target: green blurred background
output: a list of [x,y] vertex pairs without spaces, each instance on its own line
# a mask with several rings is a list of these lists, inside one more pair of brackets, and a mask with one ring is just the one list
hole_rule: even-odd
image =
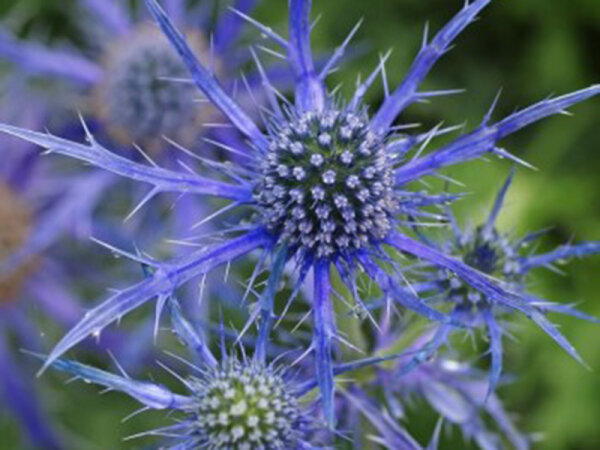
[[[448,124],[466,123],[474,127],[484,114],[498,89],[504,88],[496,118],[554,93],[558,94],[600,82],[600,0],[496,0],[456,42],[457,47],[442,60],[427,81],[426,88],[467,88],[467,93],[412,107],[405,115],[406,120],[432,126],[443,120]],[[534,126],[505,142],[505,147],[532,163],[539,171],[519,169],[499,224],[522,233],[550,226],[555,227],[543,243],[551,247],[572,240],[600,240],[600,102],[596,99],[574,108],[575,117],[557,116]],[[515,412],[520,429],[545,436],[536,448],[554,450],[600,450],[600,331],[600,327],[580,321],[556,317],[561,329],[580,351],[592,370],[588,371],[572,360],[539,329],[520,319],[516,342],[507,341],[506,370],[519,376],[515,383],[499,390],[509,410]],[[353,25],[363,16],[366,21],[357,36],[359,54],[331,79],[332,83],[343,82],[342,92],[350,92],[358,73],[366,74],[377,64],[378,54],[394,48],[387,70],[391,86],[401,80],[419,46],[426,20],[435,31],[462,6],[463,0],[315,0],[315,11],[323,16],[312,36],[315,48],[325,54],[339,44]],[[163,415],[143,416],[121,424],[121,419],[136,408],[135,403],[117,395],[97,396],[97,389],[80,384],[64,389],[57,378],[40,380],[44,401],[63,429],[80,441],[80,449],[109,449],[136,448],[134,443],[123,444],[122,437],[151,427],[148,417],[154,417],[158,425]],[[565,268],[566,276],[537,272],[535,292],[553,301],[582,301],[580,309],[600,317],[600,256],[572,262]],[[471,163],[451,170],[452,175],[467,184],[470,196],[457,205],[460,218],[482,219],[491,200],[507,174],[510,164],[500,161]],[[77,42],[76,17],[70,14],[72,0],[1,0],[2,12],[18,3],[27,30],[44,29],[53,39],[68,38]],[[264,0],[254,16],[286,34],[286,1]],[[411,415],[410,429],[421,439],[429,435],[436,417],[423,406]],[[0,449],[18,449],[18,428],[0,409]],[[441,448],[456,449],[470,448],[457,437]],[[370,93],[370,101],[376,105],[382,94],[379,86]]]

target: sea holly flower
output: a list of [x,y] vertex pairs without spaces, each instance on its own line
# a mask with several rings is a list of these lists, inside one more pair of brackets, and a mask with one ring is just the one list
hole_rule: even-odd
[[[243,16],[285,52],[294,77],[295,94],[293,103],[276,91],[257,56],[255,59],[271,109],[262,128],[227,93],[211,71],[197,59],[190,45],[155,0],[146,0],[148,8],[190,72],[197,87],[246,139],[246,144],[240,147],[222,146],[241,156],[237,163],[219,167],[222,176],[200,176],[192,170],[177,171],[124,159],[101,145],[87,131],[87,145],[2,124],[0,129],[60,154],[67,155],[151,186],[144,203],[161,192],[212,196],[231,201],[209,218],[240,208],[254,212],[222,232],[225,240],[179,258],[164,262],[128,253],[130,258],[154,268],[154,275],[110,297],[92,311],[57,344],[43,367],[47,367],[77,343],[151,299],[158,298],[158,310],[177,287],[258,249],[262,250],[256,273],[267,267],[270,286],[249,318],[268,325],[262,332],[267,334],[277,314],[274,297],[285,261],[296,263],[298,277],[291,296],[296,296],[308,274],[312,271],[313,287],[312,309],[313,337],[309,350],[315,354],[315,372],[328,425],[334,427],[334,343],[342,339],[337,332],[332,302],[331,270],[337,271],[358,304],[362,305],[355,278],[363,270],[388,298],[426,318],[444,324],[459,325],[452,317],[431,307],[411,290],[396,261],[387,251],[411,255],[452,273],[481,293],[518,310],[526,300],[524,294],[512,292],[501,283],[438,248],[410,237],[407,231],[415,226],[415,219],[426,217],[440,218],[426,207],[448,203],[456,197],[437,192],[414,191],[412,183],[451,165],[489,155],[516,158],[498,146],[500,140],[529,125],[600,93],[598,85],[559,97],[547,99],[493,123],[493,106],[478,127],[436,150],[426,152],[426,146],[437,136],[452,130],[438,128],[415,135],[402,134],[403,126],[394,123],[408,106],[424,98],[447,94],[455,91],[419,92],[420,84],[453,41],[491,0],[478,0],[467,4],[431,40],[426,33],[422,46],[405,80],[385,97],[381,107],[372,112],[363,102],[364,94],[386,68],[383,60],[347,102],[327,90],[325,81],[330,71],[336,68],[350,40],[346,39],[320,72],[316,70],[310,47],[310,0],[289,1],[289,35],[287,39],[249,17]],[[530,317],[573,355],[575,351],[541,313]]]
[[[52,362],[53,367],[85,381],[127,394],[143,405],[142,410],[163,410],[173,414],[174,425],[140,433],[133,437],[152,436],[163,437],[162,449],[190,449],[195,448],[244,450],[263,449],[313,449],[324,448],[317,443],[325,430],[315,411],[314,402],[308,394],[315,388],[316,384],[311,374],[284,368],[285,364],[276,362],[267,363],[265,357],[257,347],[253,357],[247,356],[245,348],[240,345],[239,356],[228,352],[222,325],[220,329],[220,355],[212,352],[203,336],[192,323],[186,319],[176,298],[172,297],[167,300],[173,331],[188,349],[195,364],[179,356],[173,355],[181,367],[190,372],[184,376],[164,364],[159,363],[182,384],[187,394],[178,394],[156,382],[140,381],[130,378],[117,362],[121,374],[115,374],[73,361],[59,359]],[[370,358],[340,365],[334,368],[336,375],[377,364],[386,358]],[[418,446],[408,448],[419,450]]]
[[[552,269],[555,263],[563,263],[572,258],[579,258],[600,253],[600,242],[586,242],[561,246],[550,252],[539,254],[531,252],[529,246],[542,236],[544,232],[532,233],[520,238],[497,229],[496,222],[514,175],[514,170],[499,191],[489,214],[483,225],[473,228],[461,229],[451,211],[447,211],[452,227],[452,236],[439,244],[439,248],[446,254],[493,279],[506,290],[520,295],[508,299],[480,291],[465,282],[452,271],[445,269],[436,272],[433,282],[424,284],[430,288],[422,291],[426,295],[430,295],[429,302],[451,305],[450,316],[470,327],[484,327],[489,339],[491,362],[489,393],[493,391],[500,378],[502,367],[502,338],[504,334],[502,322],[505,315],[516,312],[531,318],[545,331],[574,357],[582,362],[576,351],[546,317],[547,313],[556,313],[598,323],[600,320],[575,309],[572,305],[551,302],[529,293],[527,282],[533,269],[545,267]],[[405,373],[430,356],[445,342],[452,330],[443,324],[411,361],[406,364],[399,373]]]
[[[79,96],[72,96],[72,107],[94,117],[94,127],[124,148],[131,148],[134,143],[141,145],[151,154],[164,148],[163,135],[182,145],[192,145],[208,128],[203,128],[204,123],[219,121],[214,108],[209,107],[191,84],[185,67],[159,30],[155,29],[146,15],[117,0],[85,0],[77,4],[85,49],[52,47],[15,38],[6,29],[0,33],[0,56],[14,63],[16,68],[32,76],[59,83],[62,88],[69,87]],[[224,76],[233,74],[244,60],[239,52],[234,53],[234,45],[240,36],[242,19],[236,15],[228,12],[221,15],[214,25],[214,35],[211,30],[210,11],[205,7],[189,7],[182,0],[167,0],[165,6],[170,15],[186,33],[195,55],[215,73]],[[242,14],[251,12],[257,0],[237,0],[232,5]],[[227,59],[219,59],[217,55],[229,54]],[[62,97],[62,109],[67,105]]]

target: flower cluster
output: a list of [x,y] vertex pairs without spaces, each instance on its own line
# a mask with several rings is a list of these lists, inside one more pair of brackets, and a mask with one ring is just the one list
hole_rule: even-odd
[[[266,52],[284,57],[293,83],[293,94],[282,91],[270,66],[266,68],[253,47],[250,52],[256,69],[254,85],[244,77],[249,96],[259,111],[247,112],[247,102],[237,101],[231,84],[217,80],[220,70],[205,40],[184,26],[187,37],[177,28],[183,10],[170,1],[165,9],[155,0],[145,0],[148,11],[167,39],[161,41],[147,25],[132,28],[90,0],[125,40],[110,50],[104,71],[86,64],[88,81],[99,89],[97,99],[109,132],[130,144],[134,140],[160,150],[162,135],[191,145],[177,145],[195,164],[179,163],[184,169],[173,169],[166,159],[142,161],[125,157],[99,142],[83,119],[86,143],[1,123],[1,132],[151,187],[134,212],[162,193],[217,199],[223,206],[196,225],[219,219],[218,231],[183,241],[196,249],[165,260],[108,246],[112,251],[144,266],[145,278],[115,292],[86,314],[58,343],[44,361],[42,372],[50,366],[131,396],[149,408],[173,410],[184,416],[177,424],[147,433],[167,437],[168,449],[309,449],[354,429],[357,422],[367,419],[380,435],[375,439],[389,448],[420,450],[421,446],[383,406],[399,393],[404,404],[409,392],[426,397],[433,407],[483,448],[492,448],[507,438],[517,448],[528,448],[529,440],[516,432],[494,392],[502,374],[502,319],[519,312],[533,321],[574,358],[580,359],[576,350],[546,316],[551,312],[597,321],[568,305],[550,303],[529,293],[525,281],[529,271],[562,258],[600,253],[599,242],[563,246],[547,254],[523,256],[521,249],[537,234],[517,241],[497,230],[495,223],[512,177],[503,186],[486,223],[472,231],[462,232],[449,206],[458,197],[425,182],[431,175],[448,179],[441,169],[490,155],[526,164],[499,146],[500,141],[531,124],[600,94],[600,85],[545,100],[494,122],[496,100],[479,125],[431,150],[437,137],[456,131],[454,126],[410,134],[398,117],[409,106],[427,98],[452,94],[456,91],[421,91],[420,85],[457,36],[471,24],[491,0],[469,1],[433,38],[425,35],[421,49],[403,82],[389,91],[384,58],[347,101],[326,86],[328,75],[340,65],[357,27],[327,61],[318,62],[310,48],[311,0],[289,0],[289,37],[284,37],[246,14],[254,2],[242,1],[231,17],[248,22],[277,49]],[[188,393],[182,396],[154,382],[140,382],[62,358],[66,352],[152,299],[156,299],[155,338],[163,310],[167,309],[175,333],[192,351],[193,362],[177,359],[194,373],[184,377],[166,368],[182,382]],[[243,293],[233,292],[234,302],[244,306],[249,295],[257,297],[254,307],[242,309],[247,318],[241,332],[212,324],[211,314],[192,321],[176,299],[196,279],[203,287],[207,277],[220,266],[227,266],[227,277],[241,276],[241,269],[230,270],[230,264],[249,255],[254,266]],[[456,361],[439,354],[455,333],[470,332],[481,325],[488,331],[491,359],[487,389],[475,369],[455,373]],[[209,102],[231,126],[203,141],[234,156],[226,161],[199,156],[196,125],[216,116],[199,114],[195,106],[196,95]],[[372,353],[363,359],[346,361],[345,349],[358,350],[336,314],[341,304],[369,319],[374,334],[362,344]],[[407,322],[392,313],[398,309],[431,322],[431,331],[415,341],[407,353],[397,349]],[[377,110],[365,104],[365,95],[379,76],[385,81],[385,96]],[[224,24],[217,38],[219,61],[224,61],[232,33]],[[430,236],[426,220],[450,226],[452,233],[440,240]],[[480,407],[497,422],[500,433],[489,432]],[[242,357],[228,354],[226,340],[232,334]],[[289,331],[283,323],[301,311],[301,321]],[[357,376],[344,387],[337,377],[350,371]],[[214,340],[205,340],[201,330],[219,329]],[[450,410],[441,407],[440,390],[447,393]],[[364,284],[373,284],[382,298],[376,300]],[[436,448],[440,439],[439,426],[428,448]],[[219,340],[219,358],[210,350]],[[277,348],[285,332],[288,346]],[[296,368],[298,375],[291,377],[287,366]]]

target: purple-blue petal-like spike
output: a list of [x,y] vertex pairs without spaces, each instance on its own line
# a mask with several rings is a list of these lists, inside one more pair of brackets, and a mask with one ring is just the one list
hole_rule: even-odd
[[103,172],[75,179],[65,194],[56,205],[38,217],[37,225],[30,234],[22,247],[0,264],[0,272],[10,272],[34,256],[39,254],[53,244],[69,228],[77,225],[78,221],[89,218],[92,211],[97,204],[100,196],[111,181],[112,175]]
[[172,23],[156,0],[145,0],[146,5],[154,18],[164,33],[178,53],[189,70],[196,85],[206,96],[231,122],[241,132],[249,138],[258,148],[265,150],[268,144],[265,137],[256,125],[242,110],[237,104],[223,89],[215,78],[198,60],[190,48],[185,39]]
[[12,37],[5,30],[0,30],[0,57],[16,64],[21,68],[35,75],[46,76],[58,76],[83,85],[91,85],[99,81],[102,76],[102,69],[94,63],[72,52],[48,49],[40,45],[22,42]]
[[506,435],[509,440],[516,450],[530,450],[530,440],[517,430],[511,419],[505,410],[501,402],[497,396],[493,395],[488,400],[485,405],[486,410]]
[[354,407],[361,411],[370,423],[377,429],[388,448],[392,449],[407,450],[421,450],[422,448],[409,434],[409,433],[387,414],[383,413],[367,396],[365,393],[356,388],[351,391],[344,391],[344,395]]
[[84,145],[47,134],[28,130],[0,123],[0,131],[20,138],[57,153],[84,161],[124,177],[134,180],[148,183],[155,186],[149,195],[153,196],[161,192],[193,193],[220,197],[245,202],[251,200],[251,193],[248,187],[225,183],[206,178],[187,172],[178,172],[159,167],[140,164],[115,154],[99,144],[92,136],[88,134],[89,145]]
[[281,280],[287,260],[288,251],[286,246],[282,246],[274,255],[274,260],[270,269],[270,274],[264,291],[261,295],[259,300],[260,310],[260,321],[254,359],[262,364],[266,364],[267,349],[271,331],[275,317],[274,312],[274,301],[276,292],[281,282]]
[[430,320],[442,323],[452,323],[451,318],[440,312],[428,306],[410,291],[401,287],[392,277],[371,260],[369,256],[363,253],[359,253],[357,257],[360,263],[370,278],[374,280],[382,291],[403,306],[417,313]]
[[[362,20],[360,20],[352,29],[342,43],[337,47],[332,55],[321,70],[319,74],[319,80],[324,81],[330,72],[334,70],[347,50],[350,42],[353,38],[362,24]],[[387,55],[367,79],[357,90],[350,105],[349,104],[350,109],[355,109],[362,98],[376,77],[383,68],[385,61],[391,52],[388,52]]]
[[576,350],[558,330],[540,311],[529,305],[530,300],[527,296],[517,293],[509,292],[485,275],[463,263],[438,251],[404,235],[395,233],[386,238],[387,243],[398,250],[426,260],[433,264],[451,271],[455,273],[472,287],[476,289],[492,300],[523,313],[541,328],[570,355],[580,363],[586,365]]
[[215,367],[218,363],[215,357],[198,331],[183,315],[179,302],[175,296],[170,296],[167,303],[167,306],[174,331],[184,344],[193,352],[193,356],[198,359],[204,364],[210,367]]
[[523,273],[537,267],[550,265],[554,262],[574,257],[582,257],[600,253],[600,242],[585,242],[574,245],[564,245],[559,247],[551,252],[539,255],[522,258],[520,268]]
[[218,266],[233,260],[255,249],[270,243],[272,238],[266,234],[262,230],[258,230],[229,241],[221,245],[217,245],[170,262],[160,264],[152,276],[139,283],[119,292],[88,312],[82,320],[65,335],[52,351],[39,373],[44,371],[57,359],[74,346],[92,334],[100,332],[103,328],[156,296],[165,295],[171,295],[176,288],[195,277],[212,270]]
[[320,390],[325,420],[330,429],[334,429],[335,425],[334,398],[335,392],[333,366],[332,346],[331,341],[335,334],[335,327],[330,296],[331,285],[329,275],[329,261],[319,260],[314,267],[314,279],[313,318],[313,340],[312,344],[315,355],[315,374]]
[[125,393],[149,408],[158,410],[169,409],[174,409],[184,411],[194,410],[197,406],[197,402],[195,398],[175,394],[165,387],[161,385],[153,383],[139,381],[117,375],[86,365],[74,361],[58,359],[52,362],[52,367],[63,372],[73,375],[83,380]]
[[422,347],[415,350],[415,355],[405,364],[399,367],[396,374],[398,376],[402,376],[415,369],[425,362],[432,358],[435,353],[445,342],[451,331],[450,327],[446,324],[441,324],[436,330],[432,338],[424,345]]
[[309,111],[321,111],[325,105],[325,89],[315,70],[310,44],[310,15],[312,0],[289,0],[289,25],[290,41],[288,47],[288,59],[294,74],[296,91],[296,105],[300,112]]
[[473,22],[480,11],[492,1],[490,0],[478,0],[466,5],[434,38],[431,42],[427,42],[427,36],[424,37],[423,45],[405,79],[385,101],[372,120],[373,129],[386,132],[399,114],[409,105],[419,99],[417,89],[439,58],[447,52],[451,43],[469,24]]
[[[215,31],[215,46],[218,51],[222,53],[227,51],[227,50],[238,37],[242,28],[243,20],[238,14],[231,12],[221,17]],[[235,0],[234,8],[238,13],[249,14],[254,8],[256,6],[257,0]]]
[[462,136],[439,150],[414,160],[400,167],[396,172],[396,178],[397,184],[402,185],[424,176],[431,174],[439,168],[477,158],[487,151],[492,151],[498,141],[515,132],[541,119],[563,112],[566,108],[600,94],[600,85],[593,85],[591,87],[555,98],[545,100],[513,114],[491,126],[482,126],[470,133]]
[[426,449],[427,450],[438,450],[439,448],[440,435],[441,433],[443,422],[443,418],[440,418],[437,423],[432,437]]
[[496,220],[501,209],[503,205],[506,194],[514,178],[515,171],[513,167],[507,179],[499,191],[495,200],[494,204],[485,224],[485,231],[489,233],[494,229]]
[[34,381],[31,379],[31,385],[26,384],[26,377],[9,353],[4,337],[0,333],[0,396],[3,400],[3,406],[12,410],[23,428],[27,437],[36,447],[51,450],[58,450],[63,448],[54,432],[50,429],[49,423],[45,420],[32,390]]
[[[163,0],[164,9],[167,15],[172,19],[174,23],[181,24],[185,20],[186,14],[186,2],[179,0]],[[190,22],[188,19],[188,23]]]
[[424,133],[403,136],[388,143],[386,146],[387,151],[399,158],[402,158],[417,145],[423,144],[436,138],[463,128],[463,126],[449,126],[451,127],[439,128],[435,128]]
[[487,327],[490,341],[491,365],[489,380],[489,384],[486,399],[494,392],[497,385],[500,380],[503,360],[502,359],[502,330],[494,317],[491,306],[483,310],[483,317]]
[[536,308],[542,311],[547,312],[553,312],[577,318],[594,323],[600,324],[600,318],[595,317],[587,314],[575,309],[573,305],[560,304],[549,302],[539,302],[535,304]]
[[121,34],[125,33],[130,28],[131,24],[128,13],[123,7],[123,3],[113,0],[83,0],[83,4],[94,14],[100,18],[104,23],[108,27],[114,32]]

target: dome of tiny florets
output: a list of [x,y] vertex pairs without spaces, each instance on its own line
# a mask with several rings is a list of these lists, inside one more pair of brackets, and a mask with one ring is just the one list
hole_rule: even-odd
[[[197,131],[198,120],[201,107],[198,102],[198,95],[194,86],[186,81],[189,77],[189,73],[176,53],[162,36],[159,31],[147,26],[141,26],[130,35],[118,40],[110,45],[107,51],[104,65],[105,76],[96,92],[96,102],[99,108],[101,117],[106,121],[113,136],[128,145],[134,142],[149,145],[166,136],[183,143],[189,143]],[[206,61],[208,53],[208,46],[202,36],[193,32],[190,37],[190,41],[195,51],[201,60]]]
[[[508,236],[499,233],[494,229],[480,226],[473,233],[463,236],[462,240],[454,244],[451,253],[458,259],[481,272],[504,282],[514,290],[519,290],[523,279],[518,251]],[[451,271],[442,271],[439,275],[447,289],[449,299],[455,303],[475,305],[483,299],[481,293],[464,282]]]
[[[31,223],[31,217],[30,212],[26,206],[11,188],[0,182],[0,264],[21,247],[25,242],[29,235]],[[18,292],[22,283],[24,277],[29,273],[31,264],[25,264],[7,275],[0,273],[0,303],[12,300]]]
[[280,372],[256,363],[243,364],[234,358],[213,368],[208,368],[202,378],[192,378],[190,382],[195,395],[199,401],[195,424],[202,448],[210,450],[224,449],[237,450],[272,450],[295,449],[297,443],[302,437],[303,417],[300,403]]
[[386,151],[384,138],[370,130],[367,115],[330,109],[320,113],[309,112],[294,118],[283,125],[274,127],[270,134],[270,144],[254,194],[265,224],[269,230],[277,234],[291,246],[304,249],[318,257],[326,257],[337,253],[360,248],[370,242],[383,239],[391,229],[393,212],[398,209],[393,190],[393,164]]

